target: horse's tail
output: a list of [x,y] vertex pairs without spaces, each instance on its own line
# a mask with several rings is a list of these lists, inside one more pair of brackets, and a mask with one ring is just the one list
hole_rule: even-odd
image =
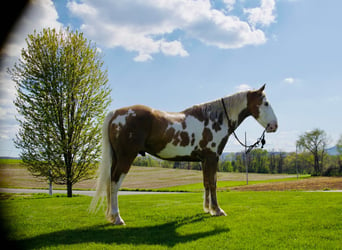
[[[92,200],[89,211],[96,212],[98,208],[98,204],[100,200],[103,202],[103,197],[106,193],[108,196],[108,192],[110,188],[111,182],[111,170],[114,153],[110,142],[109,133],[109,122],[113,116],[113,112],[109,112],[105,118],[102,129],[102,154],[100,166],[97,175],[98,175],[95,195]],[[106,197],[109,203],[110,201],[110,197]]]

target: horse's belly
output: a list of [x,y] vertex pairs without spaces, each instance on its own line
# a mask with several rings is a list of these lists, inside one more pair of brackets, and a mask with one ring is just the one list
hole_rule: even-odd
[[175,145],[172,143],[168,143],[165,147],[164,149],[163,149],[158,153],[157,154],[158,157],[165,159],[170,159],[182,157],[190,157],[193,152],[195,151],[195,147],[190,145],[186,146],[183,146]]

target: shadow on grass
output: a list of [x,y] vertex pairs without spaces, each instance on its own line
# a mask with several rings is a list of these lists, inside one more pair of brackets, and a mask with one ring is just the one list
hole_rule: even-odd
[[142,245],[160,245],[168,247],[172,247],[180,243],[184,243],[230,231],[228,228],[223,228],[208,229],[208,231],[203,232],[203,228],[201,232],[191,233],[184,235],[177,234],[177,229],[184,225],[194,224],[194,229],[196,226],[194,223],[210,219],[210,216],[199,214],[194,216],[184,218],[181,222],[178,220],[158,225],[141,227],[116,226],[109,224],[83,228],[66,230],[45,234],[22,240],[16,242],[16,244],[24,249],[35,249],[50,246],[67,245],[87,243],[110,244],[120,245],[121,244],[130,244],[135,246]]

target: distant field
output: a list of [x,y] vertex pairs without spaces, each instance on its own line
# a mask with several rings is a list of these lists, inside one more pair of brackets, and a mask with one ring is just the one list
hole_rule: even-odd
[[[259,191],[276,190],[319,190],[342,189],[342,178],[334,177],[322,177],[308,178],[309,176],[302,176],[297,180],[296,175],[276,174],[249,174],[249,185],[246,187],[246,177],[245,173],[224,173],[220,172],[218,175],[218,191],[230,190],[251,191],[255,190]],[[122,187],[123,190],[148,190],[171,191],[186,191],[197,192],[203,190],[202,177],[202,171],[161,168],[159,167],[137,167],[133,166],[124,181]],[[21,164],[21,160],[8,160],[0,159],[0,188],[47,188],[48,184],[45,180],[33,177]],[[73,188],[82,189],[94,189],[96,180],[92,179],[76,184]],[[53,185],[54,189],[65,189],[65,186],[59,185]]]
[[[191,188],[194,192],[197,188],[198,185],[202,191],[202,171],[161,168],[157,167],[137,167],[133,166],[124,181],[122,187],[124,189],[160,189],[180,186],[195,185]],[[42,179],[33,177],[21,164],[19,160],[6,160],[0,159],[0,187],[13,188],[47,188],[47,182]],[[244,185],[246,177],[244,173],[218,173],[219,187],[227,187]],[[295,175],[287,175],[283,174],[279,175],[261,174],[249,174],[249,179],[250,183],[263,182],[265,181],[286,179],[295,177]],[[74,188],[87,189],[94,189],[96,181],[94,178],[93,180],[84,181],[75,185]],[[54,188],[66,188],[63,186],[54,185]]]

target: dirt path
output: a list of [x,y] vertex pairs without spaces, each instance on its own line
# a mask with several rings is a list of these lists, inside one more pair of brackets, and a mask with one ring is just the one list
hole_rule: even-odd
[[233,187],[229,190],[240,191],[275,191],[298,190],[312,190],[314,191],[319,190],[323,191],[330,190],[342,190],[342,177],[315,177],[311,178],[295,181],[289,181],[269,183],[258,184],[245,186]]

